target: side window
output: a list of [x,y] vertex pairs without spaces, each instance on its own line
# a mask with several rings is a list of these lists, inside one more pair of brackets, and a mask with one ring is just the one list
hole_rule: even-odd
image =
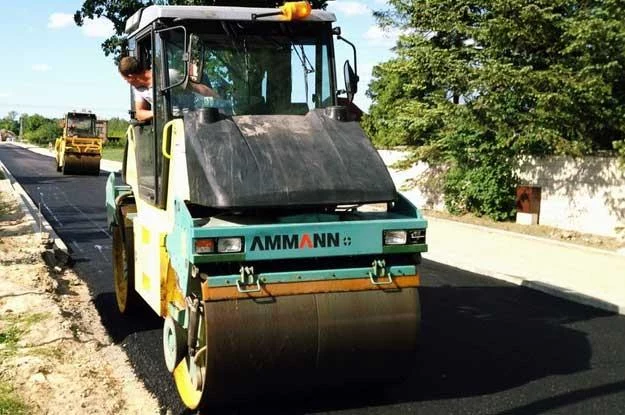
[[[154,204],[157,202],[158,186],[156,177],[157,161],[156,153],[157,147],[154,138],[154,121],[151,124],[135,127],[136,145],[136,149],[135,153],[136,161],[139,190],[139,194],[142,199]],[[152,37],[150,32],[145,36],[140,38],[136,43],[136,49],[133,54],[140,62],[144,68],[152,69]],[[134,95],[132,104],[134,109]]]
[[180,108],[182,104],[177,101],[177,95],[173,92],[181,86],[175,87],[171,90],[166,88],[176,85],[184,79],[186,62],[184,58],[185,54],[185,30],[178,26],[158,31],[155,37],[153,77],[155,81],[155,89],[159,91],[167,91],[163,94],[159,93],[155,95],[154,118],[153,124],[156,135],[154,140],[155,144],[156,163],[155,168],[155,177],[158,191],[156,195],[156,205],[162,208],[166,205],[167,191],[167,178],[169,170],[169,162],[163,157],[162,150],[164,127],[172,117],[171,112],[174,107]]
[[312,45],[299,45],[295,44],[292,46],[291,63],[291,67],[293,83],[294,87],[291,93],[291,102],[293,105],[304,104],[311,108],[313,107],[312,96],[314,92],[314,75],[316,69],[310,60],[315,58],[315,47]]
[[317,83],[316,94],[320,94],[320,98],[316,99],[317,103],[316,107],[324,107],[332,104],[333,93],[332,93],[330,80],[332,75],[330,71],[328,46],[324,44],[318,46],[318,55],[322,56],[318,60],[317,70],[318,74]]
[[[129,46],[130,56],[134,56],[140,63],[142,67],[150,69],[152,66],[152,41],[151,34],[149,33],[141,37],[137,40],[133,39],[132,41],[129,41]],[[136,98],[134,95],[134,89],[130,87],[131,91],[131,111],[133,111],[135,107],[134,103]]]
[[[184,77],[186,63],[184,59],[185,51],[185,31],[175,28],[161,33],[162,45],[163,50],[160,52],[164,54],[162,73],[158,76],[163,83],[163,87],[168,87],[180,83]],[[189,109],[194,107],[194,98],[193,94],[183,89],[181,85],[173,88],[170,94],[171,98],[171,112],[174,117],[180,116],[185,109]]]

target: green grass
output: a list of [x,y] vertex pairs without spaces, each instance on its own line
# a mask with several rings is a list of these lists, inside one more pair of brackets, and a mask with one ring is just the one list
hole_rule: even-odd
[[50,347],[40,347],[31,349],[32,355],[39,356],[49,360],[57,360],[59,361],[65,356],[64,351],[55,346]]
[[0,201],[0,220],[4,220],[4,216],[9,214],[13,212],[13,208],[10,203],[4,201]]
[[18,343],[21,335],[28,331],[28,327],[45,319],[49,316],[47,313],[35,313],[18,316],[10,316],[2,320],[7,323],[6,327],[2,330],[0,330],[0,355],[10,355],[16,352]]
[[104,159],[122,162],[123,158],[124,151],[124,147],[120,146],[103,146],[102,154],[102,158]]
[[0,332],[0,345],[3,346],[3,349],[9,352],[13,352],[16,350],[17,346],[20,336],[23,332],[16,326],[11,326]]
[[17,396],[10,385],[4,382],[0,382],[0,415],[26,415],[30,413],[28,406]]
[[[20,338],[28,329],[28,327],[49,317],[49,313],[33,313],[24,315],[12,316],[2,319],[3,323],[6,323],[5,327],[0,331],[0,359],[4,359],[9,356],[14,354],[17,350]],[[0,415],[26,415],[32,413],[31,409],[15,392],[11,384],[0,379]]]

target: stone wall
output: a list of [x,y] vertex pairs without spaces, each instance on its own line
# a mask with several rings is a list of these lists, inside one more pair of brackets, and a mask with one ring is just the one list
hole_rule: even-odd
[[523,184],[541,187],[541,196],[539,224],[605,236],[625,236],[625,170],[619,167],[618,161],[612,157],[587,157],[576,159],[565,157],[549,157],[538,159],[526,159],[521,164],[519,175]]
[[[625,169],[620,168],[617,160],[612,157],[587,157],[579,159],[564,157],[549,157],[540,159],[525,159],[521,164],[519,175],[522,185],[539,186],[541,190],[539,224],[598,235],[625,238]],[[380,150],[380,155],[389,168],[397,188],[409,198],[417,207],[440,210],[444,210],[443,197],[440,183],[436,181],[437,173],[433,171],[424,163],[418,163],[405,170],[393,169],[393,164],[407,156],[405,152],[392,150]]]

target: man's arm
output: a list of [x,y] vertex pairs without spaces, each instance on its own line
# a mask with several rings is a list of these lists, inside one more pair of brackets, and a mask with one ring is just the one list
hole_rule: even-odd
[[188,84],[190,89],[194,92],[204,96],[206,97],[210,97],[219,98],[219,95],[211,88],[204,84],[199,83],[189,82]]
[[153,118],[153,112],[150,108],[150,106],[144,99],[139,101],[135,101],[135,119],[142,122],[148,121]]

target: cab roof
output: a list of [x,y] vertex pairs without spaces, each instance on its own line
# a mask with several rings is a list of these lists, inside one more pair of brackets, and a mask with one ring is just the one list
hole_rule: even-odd
[[[160,6],[152,5],[138,11],[127,20],[126,24],[125,33],[131,37],[137,32],[159,19],[202,20],[221,20],[244,21],[252,21],[252,15],[275,12],[280,12],[280,9],[276,8],[209,6]],[[322,10],[315,9],[302,21],[331,22],[336,21],[335,14]],[[284,17],[280,15],[260,17],[258,21],[285,21]]]

